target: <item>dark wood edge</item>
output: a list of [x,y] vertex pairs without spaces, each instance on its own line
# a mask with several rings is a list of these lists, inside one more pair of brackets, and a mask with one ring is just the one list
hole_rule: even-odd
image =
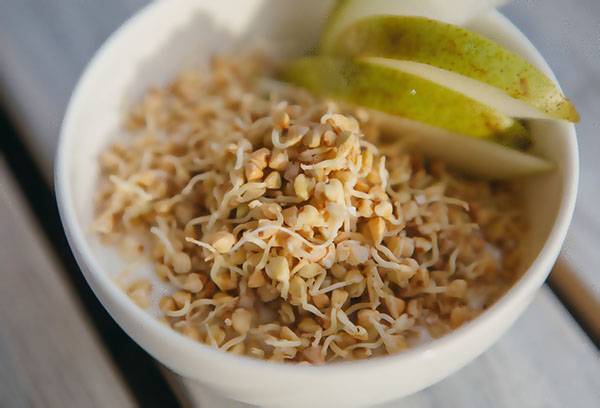
[[557,261],[550,275],[548,282],[551,288],[599,349],[600,347],[600,284],[594,287],[590,287],[590,285],[581,279],[575,269],[570,265],[565,257],[561,256]]

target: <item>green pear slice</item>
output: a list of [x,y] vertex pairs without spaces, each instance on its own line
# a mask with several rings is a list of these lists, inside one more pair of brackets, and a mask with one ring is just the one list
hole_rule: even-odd
[[339,34],[328,52],[337,56],[352,57],[378,57],[376,62],[395,67],[441,84],[490,106],[511,117],[524,118],[560,119],[575,122],[580,119],[573,105],[562,93],[554,82],[526,60],[498,44],[475,33],[456,26],[425,18],[401,16],[375,16],[358,21]]
[[517,148],[526,147],[530,141],[529,133],[522,124],[473,99],[440,85],[399,69],[357,60],[353,61],[326,57],[309,57],[296,60],[283,68],[281,75],[284,80],[305,88],[316,94],[330,97],[447,130],[453,133],[495,142]]
[[326,25],[322,38],[321,46],[325,49],[329,48],[330,44],[339,33],[353,23],[366,17],[377,15],[406,15],[426,17],[454,24],[460,25],[465,23],[475,16],[479,15],[493,7],[505,3],[505,0],[338,0],[335,5]]
[[552,162],[499,144],[479,139],[466,137],[418,122],[376,111],[370,111],[371,119],[378,124],[383,133],[389,137],[397,137],[402,139],[404,148],[408,151],[420,153],[427,157],[441,160],[451,167],[472,176],[488,179],[499,180],[538,175],[552,171],[556,167]]

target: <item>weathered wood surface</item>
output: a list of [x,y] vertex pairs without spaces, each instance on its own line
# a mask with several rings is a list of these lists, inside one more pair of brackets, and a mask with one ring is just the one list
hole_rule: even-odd
[[[93,53],[110,32],[147,1],[141,0],[2,0],[0,4],[0,100],[18,125],[37,160],[50,180],[60,122],[70,93],[81,71]],[[490,350],[469,366],[437,385],[400,402],[401,407],[459,406],[600,406],[599,356],[587,338],[549,290],[545,287],[517,324]],[[503,10],[525,33],[540,50],[555,71],[566,93],[572,96],[584,120],[578,127],[582,163],[581,189],[574,222],[565,248],[560,278],[554,282],[574,299],[581,299],[584,291],[586,301],[578,303],[592,316],[596,316],[600,291],[600,276],[597,271],[600,260],[600,252],[596,250],[600,239],[600,185],[597,177],[600,142],[596,135],[600,129],[600,104],[596,97],[600,92],[600,3],[596,0],[581,0],[569,3],[559,0],[516,0]],[[15,361],[0,359],[0,385],[9,384],[13,400],[27,403],[38,390],[27,388],[7,373],[15,369]],[[25,307],[24,297],[15,298],[17,290],[10,292],[14,311]],[[17,369],[35,376],[37,367],[18,362]],[[191,385],[186,392],[198,405],[203,396]],[[8,321],[2,314],[0,322],[0,340],[7,329]],[[9,252],[2,248],[3,259],[19,252],[14,246]],[[36,226],[29,225],[22,234],[34,235]],[[55,352],[46,359],[60,361],[61,354]],[[5,341],[0,343],[0,357],[6,348]],[[72,373],[62,373],[62,377],[81,373],[74,368]],[[69,297],[68,289],[63,288],[60,297]],[[30,353],[41,359],[45,354]],[[46,299],[57,295],[48,292]],[[124,404],[131,400],[123,395]],[[576,282],[575,287],[564,282]]]
[[565,93],[572,98],[583,119],[577,126],[578,141],[580,149],[580,180],[578,200],[573,221],[559,262],[553,273],[552,282],[559,290],[572,309],[577,311],[593,336],[600,341],[600,268],[600,199],[600,139],[598,135],[600,131],[600,34],[600,0],[579,0],[572,2],[557,0],[516,0],[502,10],[527,36],[547,60],[559,79]]
[[1,155],[0,158],[0,258],[2,262],[0,269],[0,407],[46,406],[51,407],[126,407],[135,405],[116,368],[112,364],[83,311],[54,256],[50,251],[43,234],[29,214],[27,204],[19,193]]

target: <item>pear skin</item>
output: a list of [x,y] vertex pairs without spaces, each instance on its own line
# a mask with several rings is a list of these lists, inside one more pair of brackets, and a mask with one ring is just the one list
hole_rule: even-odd
[[[539,70],[523,58],[498,44],[478,34],[457,26],[421,17],[399,16],[372,16],[356,22],[340,33],[328,48],[323,51],[336,56],[349,57],[379,57],[416,62],[433,66],[480,82],[502,91],[514,100],[525,103],[542,112],[550,118],[578,122],[579,116],[574,106],[562,93],[555,83]],[[528,113],[518,117],[531,117]]]
[[427,157],[441,160],[449,166],[466,174],[479,177],[484,179],[499,180],[534,176],[550,172],[556,168],[555,164],[543,158],[498,144],[479,139],[457,135],[440,128],[432,127],[422,123],[375,111],[369,111],[371,120],[376,123],[383,134],[389,137],[401,139],[405,150],[422,154]]
[[353,23],[364,18],[377,15],[400,15],[421,16],[458,25],[463,25],[478,15],[482,14],[496,6],[503,4],[509,0],[338,0],[335,1],[321,38],[321,46],[326,48],[331,39],[335,37],[343,30]]
[[316,94],[330,97],[447,130],[453,133],[495,142],[514,148],[526,148],[530,142],[529,132],[520,122],[506,116],[493,109],[459,93],[440,85],[411,74],[389,67],[357,60],[353,61],[327,57],[309,57],[296,60],[285,67],[280,74],[282,79],[304,88]]

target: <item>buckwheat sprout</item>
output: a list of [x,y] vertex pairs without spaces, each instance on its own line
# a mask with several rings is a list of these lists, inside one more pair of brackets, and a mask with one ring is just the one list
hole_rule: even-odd
[[350,190],[350,194],[354,197],[360,198],[363,199],[371,199],[374,197],[370,194],[359,191],[354,190]]
[[238,170],[242,168],[244,161],[245,157],[244,153],[246,150],[250,150],[252,147],[249,142],[248,142],[244,139],[240,141],[239,145],[236,150],[236,161],[234,167],[235,170]]
[[351,306],[345,311],[347,315],[350,315],[360,310],[369,308],[371,307],[371,303],[366,302],[364,303],[356,303]]
[[208,344],[213,347],[215,348],[219,348],[216,339],[215,339],[208,323],[204,323],[203,325],[207,334]]
[[432,252],[431,258],[428,262],[424,262],[422,266],[427,268],[432,266],[436,264],[438,262],[439,258],[439,253],[438,238],[436,233],[431,234]]
[[456,271],[456,261],[459,254],[459,249],[457,246],[450,255],[448,262],[449,271],[449,276],[453,276]]
[[189,312],[191,304],[189,300],[186,300],[184,305],[179,310],[169,311],[165,312],[166,315],[170,317],[180,317],[184,316]]
[[345,350],[342,350],[335,342],[331,342],[329,347],[335,354],[335,356],[332,356],[329,361],[330,361],[338,357],[344,358],[348,358],[349,352]]
[[338,282],[336,283],[324,288],[322,288],[311,293],[313,296],[321,294],[325,294],[333,291],[350,285],[354,283],[352,282]]
[[331,168],[332,169],[337,169],[346,167],[346,160],[337,158],[336,159],[324,160],[315,164],[310,165],[302,164],[300,166],[302,170],[311,170]]
[[281,135],[281,131],[278,129],[273,129],[272,134],[272,142],[274,146],[275,147],[281,149],[286,149],[296,144],[301,141],[304,136],[305,135],[298,135],[292,138],[283,144],[280,139]]
[[163,245],[169,254],[174,254],[175,250],[171,242],[160,228],[154,226],[150,228],[150,232],[156,236]]
[[233,338],[229,340],[220,347],[221,350],[227,351],[233,347],[244,342],[247,336],[248,335],[244,334]]
[[207,316],[200,324],[205,324],[209,322],[215,318],[217,316],[218,316],[223,309],[230,308],[233,303],[238,299],[234,298],[229,301],[225,303],[216,306],[214,310],[210,312]]
[[286,340],[282,340],[269,336],[265,341],[266,344],[271,346],[274,347],[290,347],[294,348],[300,346],[302,341],[298,340],[294,341]]
[[205,242],[200,241],[192,238],[190,237],[185,237],[185,240],[188,242],[208,250],[213,253],[217,253],[217,250],[211,245]]
[[323,342],[323,344],[321,350],[321,356],[324,358],[327,354],[328,349],[330,345],[333,341],[335,341],[337,335],[335,334],[331,334],[333,335],[329,335]]
[[322,338],[323,332],[323,330],[322,329],[318,329],[315,334],[313,342],[311,344],[312,347],[318,346]]
[[207,215],[203,216],[200,216],[192,219],[186,223],[185,228],[185,229],[189,229],[189,228],[194,226],[200,224],[207,222],[210,220],[211,216]]
[[[330,321],[330,327],[326,329],[323,333],[323,336],[329,336],[337,332],[338,328],[337,311],[339,310],[336,308],[331,308],[330,313],[329,319]],[[322,316],[325,317],[325,315]]]
[[410,266],[400,264],[396,262],[387,261],[382,258],[381,257],[375,248],[371,248],[371,254],[373,258],[377,263],[381,267],[390,269],[395,270],[409,274],[414,272],[413,268],[409,267]]
[[379,244],[375,245],[376,250],[381,252],[394,263],[400,264],[400,261],[392,251],[387,247],[383,245]]
[[352,345],[346,348],[345,351],[350,351],[354,350],[358,348],[372,349],[376,349],[380,347],[383,343],[384,340],[381,336],[377,341],[373,342],[363,342]]
[[272,236],[268,242],[258,263],[255,267],[255,270],[263,270],[269,258],[269,253],[275,241],[275,236]]
[[124,180],[114,175],[109,176],[109,180],[117,186],[122,191],[134,194],[138,196],[143,200],[147,201],[151,201],[154,197],[139,186],[132,183],[126,180]]
[[180,194],[185,195],[186,195],[190,194],[193,190],[194,186],[200,181],[206,180],[216,175],[216,173],[212,171],[211,171],[203,173],[199,174],[198,174],[192,177],[183,189],[182,189]]

